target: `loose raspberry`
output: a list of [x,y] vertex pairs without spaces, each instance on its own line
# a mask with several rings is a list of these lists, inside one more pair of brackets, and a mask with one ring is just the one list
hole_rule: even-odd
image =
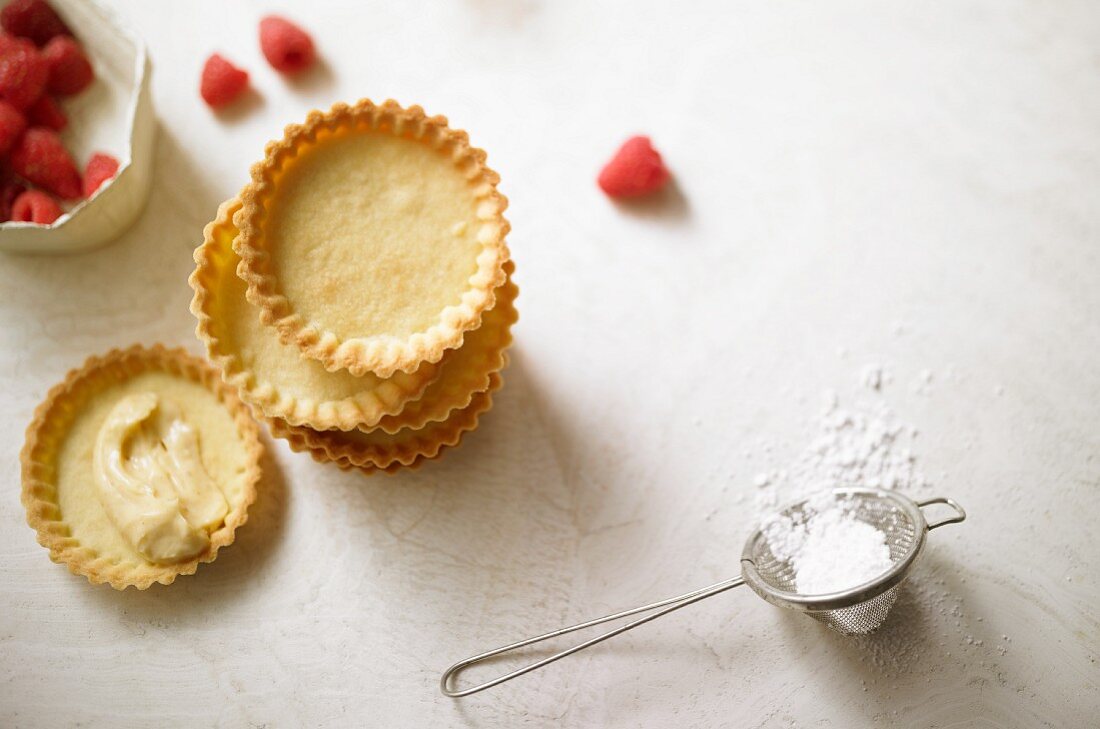
[[650,138],[643,136],[636,136],[627,140],[599,174],[598,183],[605,193],[612,197],[635,197],[655,191],[662,187],[671,176],[664,164],[660,155],[653,147]]
[[71,36],[58,36],[48,42],[42,50],[42,57],[48,68],[48,89],[51,93],[63,96],[73,95],[85,89],[94,79],[94,71],[81,46]]
[[23,114],[13,106],[5,101],[0,100],[0,156],[6,155],[26,129],[27,121]]
[[11,220],[12,206],[16,198],[26,190],[25,186],[19,182],[13,179],[8,179],[0,183],[0,222],[6,222]]
[[0,56],[11,49],[17,44],[18,40],[16,37],[5,32],[0,31]]
[[205,102],[214,109],[227,105],[237,98],[247,89],[249,82],[249,76],[247,72],[238,68],[219,54],[213,54],[207,60],[203,68],[200,87],[200,92]]
[[45,88],[48,76],[48,70],[38,51],[30,41],[18,39],[8,45],[0,56],[0,95],[19,110],[25,110],[38,100]]
[[60,206],[52,197],[42,191],[32,190],[21,193],[14,201],[12,207],[11,220],[17,222],[30,222],[43,225],[52,224],[62,213]]
[[297,25],[282,17],[272,15],[262,19],[259,26],[261,50],[268,61],[276,70],[285,73],[297,73],[311,66],[315,59],[315,50],[311,37]]
[[43,0],[13,0],[0,11],[0,25],[4,30],[13,35],[29,39],[37,45],[41,46],[56,36],[70,33],[69,29],[49,4]]
[[84,172],[83,187],[84,197],[91,198],[101,186],[117,174],[119,167],[119,161],[112,156],[104,153],[95,153],[90,159]]
[[82,191],[82,181],[75,164],[56,133],[52,130],[40,127],[32,127],[26,131],[11,151],[10,156],[11,167],[16,174],[62,199],[80,199]]
[[31,125],[45,127],[57,131],[62,131],[67,125],[67,119],[58,104],[49,96],[44,94],[27,111],[27,117]]

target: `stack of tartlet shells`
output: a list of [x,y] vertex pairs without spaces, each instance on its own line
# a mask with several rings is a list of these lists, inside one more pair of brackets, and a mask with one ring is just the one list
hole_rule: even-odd
[[[500,178],[485,165],[485,153],[470,146],[466,133],[451,129],[443,117],[427,117],[419,107],[404,108],[391,101],[378,105],[365,100],[351,106],[339,104],[327,112],[312,112],[304,124],[287,126],[284,139],[268,144],[265,159],[253,167],[250,184],[220,207],[194,254],[196,268],[189,280],[194,292],[191,309],[198,322],[196,332],[222,376],[273,434],[318,461],[370,473],[416,467],[460,442],[491,406],[507,360],[518,289],[512,281],[514,266],[504,239],[510,227],[502,215],[508,202],[495,188]],[[467,193],[470,224],[454,225],[455,249],[439,248],[440,266],[471,271],[461,290],[438,292],[440,275],[431,259],[404,254],[403,242],[396,237],[396,251],[378,250],[377,240],[369,254],[351,256],[354,270],[321,271],[316,305],[311,295],[295,297],[293,286],[280,280],[280,271],[307,269],[311,262],[279,261],[296,255],[292,243],[278,243],[291,214],[302,216],[288,190],[324,183],[326,169],[318,168],[325,146],[345,145],[338,155],[361,154],[368,142],[384,148],[395,179],[414,179],[414,191],[431,200],[417,185],[422,178],[454,177],[446,202],[461,210]],[[454,301],[431,316],[431,326],[411,332],[362,331],[354,296],[341,311],[339,294],[324,299],[332,276],[338,287],[360,285],[365,293],[404,312],[420,305],[400,297],[421,296],[430,310],[436,300]],[[391,281],[370,266],[399,257],[402,274]],[[331,221],[327,196],[315,213]],[[408,229],[415,236],[419,219],[410,217]],[[338,331],[350,320],[360,331]],[[339,190],[342,196],[358,194],[359,187]],[[406,168],[433,173],[410,177]],[[370,185],[362,186],[362,195],[373,195]],[[405,232],[402,220],[390,228]],[[371,172],[378,179],[389,169]],[[386,322],[385,310],[375,317]]]

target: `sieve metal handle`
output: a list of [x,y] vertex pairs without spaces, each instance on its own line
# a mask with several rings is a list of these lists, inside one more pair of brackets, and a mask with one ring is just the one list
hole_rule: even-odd
[[951,507],[956,512],[955,516],[943,519],[934,523],[928,523],[927,528],[930,531],[943,525],[962,522],[966,519],[966,512],[957,502],[950,498],[946,497],[937,497],[921,501],[916,503],[919,508],[934,504],[944,504]]
[[[542,667],[587,648],[676,610],[743,584],[743,579],[739,576],[671,598],[605,616],[523,640],[467,658],[451,666],[441,676],[440,687],[443,694],[453,698],[459,698],[479,692]],[[493,679],[466,689],[459,690],[450,686],[462,670],[488,659],[543,641],[600,624],[659,608],[664,608],[652,614],[638,619],[557,653]]]

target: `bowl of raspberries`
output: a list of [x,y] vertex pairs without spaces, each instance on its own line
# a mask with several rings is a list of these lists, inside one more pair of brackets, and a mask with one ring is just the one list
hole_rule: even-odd
[[147,200],[152,181],[153,148],[156,126],[150,91],[150,64],[144,44],[120,25],[107,10],[88,0],[0,0],[0,250],[25,253],[63,253],[90,249],[114,240],[138,218]]

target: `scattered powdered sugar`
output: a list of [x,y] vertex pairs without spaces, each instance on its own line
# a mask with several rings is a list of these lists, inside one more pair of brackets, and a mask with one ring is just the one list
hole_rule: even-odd
[[916,428],[899,423],[885,404],[864,411],[841,409],[837,395],[831,392],[826,395],[825,406],[819,420],[819,433],[801,460],[803,484],[814,489],[848,486],[861,486],[892,489],[905,487],[924,479],[915,470],[911,444],[917,433]]
[[[882,364],[868,364],[860,370],[860,382],[879,397],[854,407],[843,407],[835,391],[826,391],[810,443],[788,468],[760,472],[755,476],[756,504],[762,516],[773,512],[781,501],[809,500],[803,512],[793,517],[773,517],[766,522],[763,533],[776,557],[792,564],[799,593],[820,594],[855,587],[885,572],[892,564],[885,534],[856,516],[855,509],[830,495],[833,488],[866,487],[912,491],[929,484],[918,468],[911,448],[918,434],[916,427],[900,422],[879,395],[892,378]],[[931,381],[930,373],[921,380]]]
[[934,379],[934,373],[930,370],[924,369],[919,374],[912,384],[910,388],[913,393],[920,395],[929,395],[932,391]]
[[891,554],[884,534],[872,525],[859,519],[847,501],[825,495],[811,499],[799,513],[791,516],[778,516],[769,520],[763,527],[764,536],[774,556],[783,561],[789,562],[794,571],[797,591],[805,595],[815,595],[845,590],[867,582],[888,570],[892,564]]
[[860,372],[860,381],[863,386],[873,390],[881,390],[884,384],[889,382],[890,378],[889,374],[883,365],[875,363],[871,363],[863,367]]
[[864,487],[911,490],[927,485],[927,480],[917,468],[911,446],[919,433],[915,427],[900,422],[886,404],[880,401],[853,408],[842,407],[836,392],[826,391],[822,410],[816,421],[816,432],[807,448],[798,456],[789,469],[759,472],[753,481],[758,488],[756,503],[761,512],[772,511],[782,499],[794,500],[839,487]]

